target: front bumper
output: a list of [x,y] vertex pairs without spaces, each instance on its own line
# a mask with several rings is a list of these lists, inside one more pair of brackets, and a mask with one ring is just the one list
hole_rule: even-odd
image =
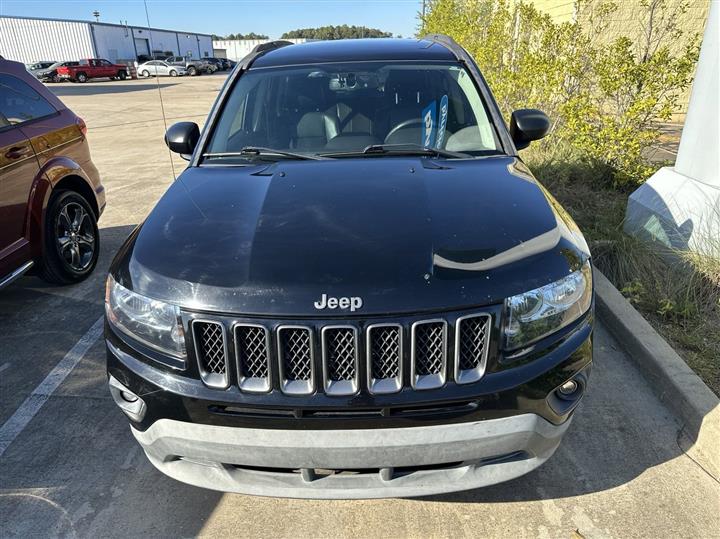
[[[479,382],[461,385],[450,382],[436,390],[416,391],[406,385],[400,393],[388,395],[361,394],[340,398],[319,393],[304,397],[287,396],[275,389],[265,394],[246,394],[234,386],[221,390],[205,387],[200,380],[159,364],[137,352],[106,325],[107,365],[114,399],[131,420],[132,431],[154,466],[169,476],[194,485],[222,491],[271,496],[314,498],[368,498],[418,496],[476,488],[516,478],[540,466],[557,448],[586,389],[592,362],[592,316],[588,316],[518,359],[501,358]],[[558,387],[571,378],[578,383],[578,392],[569,398],[558,395]],[[129,400],[123,400],[123,391],[130,393]]]
[[159,420],[145,431],[131,430],[151,461],[162,472],[180,481],[214,490],[256,495],[301,498],[341,499],[421,496],[476,488],[516,478],[538,467],[554,453],[571,421],[555,426],[533,413],[470,423],[407,428],[336,430],[286,430],[237,428],[187,423],[173,420]]

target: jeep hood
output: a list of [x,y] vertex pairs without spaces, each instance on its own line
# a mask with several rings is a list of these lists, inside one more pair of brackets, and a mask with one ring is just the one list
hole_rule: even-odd
[[446,310],[500,303],[504,298],[554,281],[574,270],[589,256],[587,246],[573,222],[516,158],[496,157],[473,160],[434,160],[426,158],[386,157],[312,161],[289,161],[245,167],[205,166],[188,168],[169,189],[143,224],[133,232],[110,269],[120,283],[142,294],[193,309],[232,313],[290,316],[350,316],[349,310],[318,311],[313,304],[322,296],[362,298],[363,305],[353,316]]

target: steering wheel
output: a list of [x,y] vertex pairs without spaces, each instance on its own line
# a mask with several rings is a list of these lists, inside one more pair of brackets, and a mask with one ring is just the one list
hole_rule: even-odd
[[385,142],[394,134],[399,131],[408,127],[416,125],[420,126],[424,124],[423,120],[420,118],[411,118],[400,123],[393,127],[390,131],[385,138]]

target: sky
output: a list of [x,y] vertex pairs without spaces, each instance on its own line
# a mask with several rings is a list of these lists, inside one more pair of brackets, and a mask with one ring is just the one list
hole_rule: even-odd
[[[422,0],[168,0],[147,0],[150,26],[184,31],[222,35],[254,32],[278,39],[283,32],[298,28],[343,24],[372,27],[406,37],[414,35],[417,29],[417,13],[421,10]],[[148,26],[143,0],[54,0],[0,0],[0,15],[12,15],[34,17],[94,20],[93,11],[100,11],[100,22],[118,23],[125,20],[130,25]]]

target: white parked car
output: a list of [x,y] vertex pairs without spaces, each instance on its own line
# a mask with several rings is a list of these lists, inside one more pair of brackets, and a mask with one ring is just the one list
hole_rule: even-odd
[[184,67],[180,66],[171,65],[164,61],[158,60],[153,60],[140,64],[137,69],[137,72],[140,77],[161,76],[177,76],[186,75],[186,70]]

